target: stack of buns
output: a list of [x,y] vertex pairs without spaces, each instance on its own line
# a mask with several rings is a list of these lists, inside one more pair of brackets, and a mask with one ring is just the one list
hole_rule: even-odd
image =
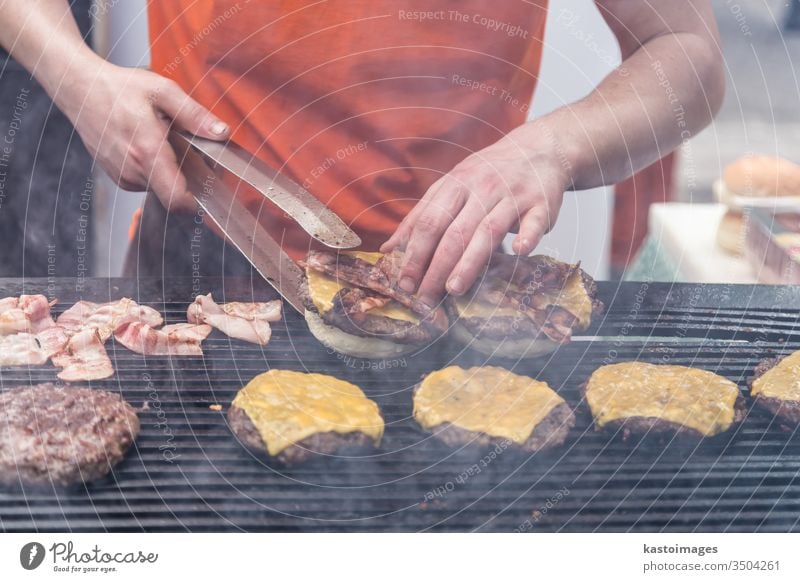
[[779,157],[760,155],[747,155],[737,160],[726,167],[721,178],[713,185],[717,200],[728,207],[720,223],[717,235],[717,243],[720,248],[734,255],[743,255],[747,224],[747,215],[745,211],[747,207],[769,204],[790,202],[794,199],[800,205],[800,165]]

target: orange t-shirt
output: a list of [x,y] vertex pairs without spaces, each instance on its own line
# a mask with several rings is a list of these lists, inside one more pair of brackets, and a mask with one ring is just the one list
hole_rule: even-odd
[[[434,181],[471,153],[488,146],[525,121],[539,71],[547,1],[511,0],[489,3],[484,0],[267,0],[149,1],[149,27],[152,69],[175,80],[194,98],[232,126],[232,139],[268,164],[290,176],[324,202],[361,236],[366,250],[378,249]],[[253,192],[240,188],[238,193],[294,258],[305,253],[312,240],[280,211]]]

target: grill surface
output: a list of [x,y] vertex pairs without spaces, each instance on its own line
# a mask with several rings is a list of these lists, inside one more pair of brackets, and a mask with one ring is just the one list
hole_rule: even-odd
[[[524,455],[504,451],[491,457],[471,449],[450,450],[419,430],[411,419],[411,389],[423,373],[453,363],[465,366],[487,364],[488,359],[441,341],[420,353],[396,361],[376,362],[346,359],[328,352],[309,335],[302,320],[292,313],[275,330],[267,348],[232,341],[215,332],[204,344],[205,358],[144,358],[110,342],[108,348],[118,374],[93,386],[119,392],[135,407],[141,407],[141,435],[126,458],[107,479],[69,490],[20,488],[0,491],[0,531],[368,531],[447,530],[514,531],[784,531],[800,529],[800,438],[755,408],[735,431],[700,444],[681,442],[631,444],[593,431],[578,386],[601,364],[630,360],[690,365],[711,370],[736,381],[746,393],[746,382],[759,358],[800,349],[797,311],[800,307],[800,288],[782,287],[604,283],[599,290],[608,310],[588,334],[550,357],[536,362],[491,361],[549,382],[577,411],[578,423],[564,447],[548,454]],[[273,367],[330,373],[355,383],[379,403],[388,426],[381,448],[369,457],[320,459],[292,471],[269,466],[245,450],[229,433],[224,414],[236,391],[255,375]],[[266,289],[253,290],[249,281],[184,281],[85,280],[82,293],[75,293],[77,280],[45,281],[0,280],[0,296],[56,291],[61,310],[79,298],[103,301],[126,296],[160,309],[169,322],[182,320],[193,292],[213,291],[217,300],[259,300],[270,295]],[[55,379],[53,367],[1,369],[0,389]],[[208,409],[214,403],[223,404],[222,413]]]

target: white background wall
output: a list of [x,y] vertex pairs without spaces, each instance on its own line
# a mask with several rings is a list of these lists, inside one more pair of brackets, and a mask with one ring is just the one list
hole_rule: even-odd
[[[621,60],[616,41],[591,0],[551,0],[545,36],[545,46],[540,78],[531,112],[534,118],[579,99],[589,93]],[[584,269],[598,279],[606,279],[609,273],[610,236],[613,200],[611,187],[586,191],[566,193],[556,226],[540,245],[537,251],[571,262],[580,260]]]
[[[620,61],[615,40],[605,25],[591,0],[551,0],[546,34],[541,76],[531,112],[532,116],[539,116],[584,96]],[[581,260],[585,269],[597,278],[607,278],[609,270],[609,249],[612,200],[610,189],[599,189],[578,193],[567,193],[556,227],[543,241],[538,250],[568,261]],[[100,251],[97,275],[119,275],[122,268],[131,216],[142,200],[142,195],[120,191],[107,179],[99,179],[97,193],[97,247]],[[146,66],[149,62],[145,0],[128,0],[112,4],[97,30],[96,46],[113,62],[127,66]]]

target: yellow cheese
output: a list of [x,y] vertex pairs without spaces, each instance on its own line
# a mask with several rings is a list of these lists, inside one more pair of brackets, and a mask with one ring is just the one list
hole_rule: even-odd
[[510,440],[519,444],[525,443],[537,425],[557,406],[566,402],[545,383],[512,373],[500,367],[477,367],[468,369],[452,366],[432,373],[425,377],[414,396],[414,418],[424,429],[430,430],[444,423],[449,423],[464,429]]
[[[320,315],[332,309],[334,297],[343,286],[334,277],[306,268],[306,272],[308,283],[309,295]],[[416,324],[420,322],[419,318],[411,311],[395,301],[391,301],[387,305],[369,310],[370,315],[382,316],[398,320],[406,321]],[[383,255],[379,253],[356,251],[350,251],[345,254],[359,258],[373,264]]]
[[232,404],[245,412],[256,428],[267,446],[268,453],[274,456],[293,444],[318,433],[329,432],[347,433],[359,431],[373,438],[377,446],[382,436],[384,424],[377,405],[366,397],[357,386],[331,376],[283,370],[272,370],[254,378],[238,393]]
[[750,391],[751,395],[778,399],[788,401],[800,401],[800,350],[784,358],[779,363],[753,382]]
[[708,371],[675,365],[658,365],[635,362],[627,362],[600,367],[591,375],[586,388],[586,398],[598,429],[613,421],[633,417],[657,418],[679,424],[697,431],[706,436],[711,436],[726,431],[734,422],[734,404],[739,394],[739,389],[735,383]]
[[[548,298],[550,304],[562,306],[576,316],[584,329],[591,325],[592,303],[583,283],[580,270],[576,269],[568,278],[563,289],[543,291],[537,292]],[[519,310],[507,307],[498,307],[489,303],[480,301],[470,297],[463,296],[456,299],[456,306],[460,317],[475,317],[484,318],[504,316],[517,317],[522,315]],[[505,281],[502,285],[509,285]]]

